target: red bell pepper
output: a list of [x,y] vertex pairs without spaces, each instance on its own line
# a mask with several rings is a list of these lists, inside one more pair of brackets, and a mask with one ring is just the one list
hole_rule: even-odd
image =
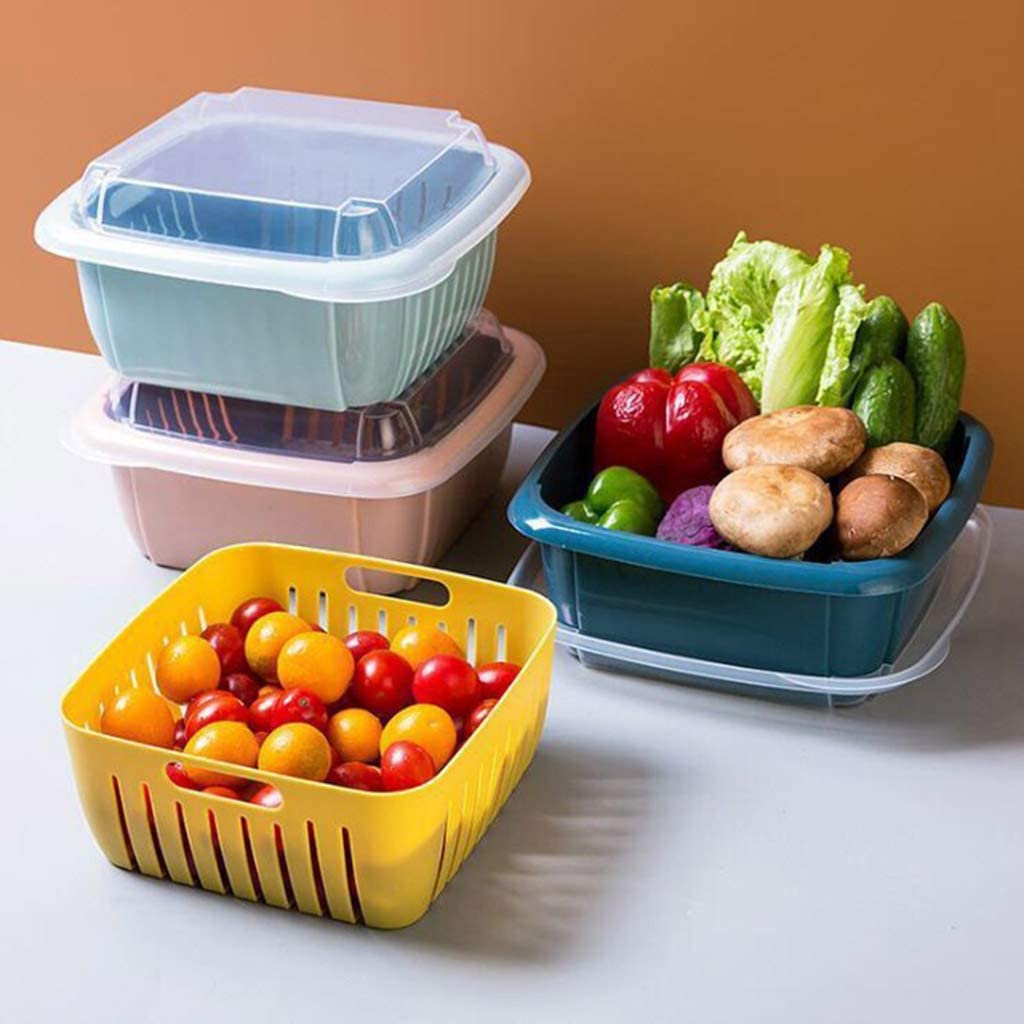
[[730,368],[716,363],[697,363],[686,366],[673,378],[665,369],[646,368],[606,392],[598,412],[595,445],[595,472],[612,465],[627,466],[652,481],[668,504],[680,493],[693,486],[716,483],[725,473],[721,455],[723,438],[736,423],[758,413],[757,404],[741,378]]

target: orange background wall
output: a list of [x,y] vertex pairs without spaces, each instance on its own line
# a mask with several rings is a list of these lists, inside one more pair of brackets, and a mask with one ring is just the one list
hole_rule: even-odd
[[505,0],[355,3],[347,0],[183,0],[82,3],[7,3],[0,30],[0,122],[4,128],[0,210],[0,337],[91,350],[71,265],[36,250],[30,236],[35,215],[92,157],[198,90],[226,91],[245,84],[456,107],[530,161],[535,184],[503,230],[490,304],[501,317],[534,333],[549,353],[549,374],[525,417],[553,425],[561,424],[604,386],[645,360],[649,287],[684,277],[701,285],[737,229],[814,249],[825,240],[851,249],[857,278],[901,301],[909,315],[933,297],[947,304],[965,327],[969,363],[965,405],[993,429],[999,449],[987,499],[1024,506],[1024,150],[1020,120],[1024,102],[1024,7],[1019,0],[920,3],[757,0],[632,2]]

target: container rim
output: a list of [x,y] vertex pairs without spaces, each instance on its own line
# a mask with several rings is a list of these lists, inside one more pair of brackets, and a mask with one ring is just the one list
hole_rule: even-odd
[[596,401],[550,442],[516,492],[508,508],[508,520],[517,531],[534,541],[588,556],[664,572],[769,589],[840,596],[873,596],[905,591],[922,582],[934,571],[966,524],[978,503],[994,450],[991,435],[977,419],[962,411],[958,418],[965,431],[965,456],[949,496],[936,512],[913,545],[902,554],[892,558],[852,562],[819,563],[793,560],[781,561],[747,553],[677,544],[655,538],[611,531],[572,519],[550,506],[542,497],[542,481],[557,452],[570,436],[584,424],[598,406]]
[[405,298],[437,286],[454,272],[457,260],[495,231],[517,204],[531,183],[530,169],[522,157],[506,147],[488,141],[488,148],[495,161],[495,172],[489,183],[435,230],[405,248],[364,259],[345,260],[260,253],[226,246],[198,245],[164,237],[135,236],[90,228],[73,215],[81,182],[74,183],[52,200],[35,221],[34,240],[44,250],[75,261],[211,284],[275,291],[302,299],[325,302],[363,303]]
[[485,398],[443,438],[430,447],[386,463],[386,472],[381,473],[381,462],[341,463],[281,453],[265,453],[206,444],[191,438],[172,437],[137,431],[106,416],[104,408],[109,381],[84,404],[62,436],[62,443],[75,455],[116,467],[159,470],[232,483],[340,497],[375,499],[401,498],[431,490],[447,481],[479,454],[509,426],[537,386],[546,368],[545,355],[535,340],[521,331],[505,327],[504,332],[512,348],[512,360]]

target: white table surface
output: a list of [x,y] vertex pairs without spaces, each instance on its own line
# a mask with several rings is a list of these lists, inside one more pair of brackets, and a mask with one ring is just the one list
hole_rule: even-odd
[[[0,850],[0,1018],[9,1021],[168,1021],[591,1022],[598,1021],[803,1022],[1019,1020],[1024,893],[1024,511],[994,510],[996,537],[990,568],[944,667],[927,679],[856,709],[832,712],[794,708],[586,671],[560,651],[556,657],[549,717],[535,761],[488,834],[422,922],[402,932],[374,932],[155,881],[112,868],[95,847],[76,802],[60,727],[58,696],[101,645],[174,575],[143,561],[120,523],[106,469],[66,455],[56,438],[70,412],[104,377],[98,358],[0,343],[0,534],[2,545],[0,674],[7,692],[0,743],[5,785]],[[453,567],[504,577],[517,553],[498,501],[448,560]],[[505,495],[548,437],[545,431],[518,429]]]

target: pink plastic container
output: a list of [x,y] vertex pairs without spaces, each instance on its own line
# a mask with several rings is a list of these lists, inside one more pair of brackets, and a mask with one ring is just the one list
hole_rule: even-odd
[[[537,386],[546,364],[538,344],[522,332],[502,329],[489,314],[474,323],[453,350],[394,402],[336,413],[213,396],[119,380],[93,397],[73,420],[67,444],[76,454],[111,465],[121,509],[132,536],[144,554],[158,565],[183,569],[215,548],[240,542],[271,541],[347,551],[425,565],[434,564],[494,493],[508,454],[512,421]],[[364,590],[394,593],[415,581],[365,573],[349,583]]]

